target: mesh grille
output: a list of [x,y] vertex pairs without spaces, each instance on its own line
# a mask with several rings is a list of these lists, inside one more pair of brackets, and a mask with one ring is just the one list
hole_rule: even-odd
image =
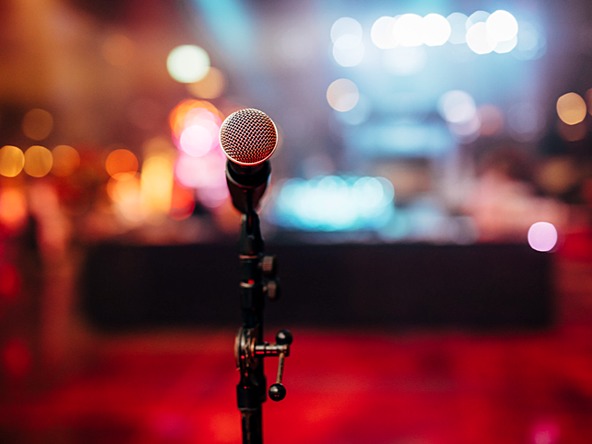
[[276,128],[272,120],[264,113],[256,109],[249,108],[237,111],[228,116],[220,128],[220,144],[227,157],[238,164],[245,165],[256,165],[261,163],[268,159],[273,153],[277,144],[277,133]]

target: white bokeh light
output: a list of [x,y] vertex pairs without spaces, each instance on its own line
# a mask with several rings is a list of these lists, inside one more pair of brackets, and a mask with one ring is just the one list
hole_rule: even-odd
[[530,247],[537,251],[544,252],[548,252],[554,249],[557,244],[558,238],[558,232],[554,225],[548,222],[536,222],[529,228],[527,237]]
[[452,31],[450,23],[441,15],[432,13],[427,15],[423,18],[423,42],[428,46],[440,46],[445,44],[449,40]]
[[167,60],[167,69],[172,78],[181,83],[191,83],[196,82],[204,78],[210,69],[210,59],[208,53],[201,47],[194,45],[182,45],[173,49],[169,54]]
[[486,21],[487,31],[489,35],[491,35],[494,40],[498,42],[506,41],[514,39],[517,35],[518,31],[518,23],[515,17],[507,11],[503,10],[497,10],[488,17]]
[[380,16],[373,24],[370,31],[371,40],[376,47],[380,49],[388,49],[393,48],[396,44],[393,33],[394,24],[396,20],[394,17],[386,16]]
[[423,44],[423,18],[416,14],[402,14],[395,22],[393,28],[393,34],[396,42],[398,42],[401,46],[410,47],[419,46]]
[[329,105],[335,110],[339,112],[346,112],[352,110],[358,102],[360,96],[358,88],[354,82],[348,79],[342,78],[332,82],[327,89],[326,96]]

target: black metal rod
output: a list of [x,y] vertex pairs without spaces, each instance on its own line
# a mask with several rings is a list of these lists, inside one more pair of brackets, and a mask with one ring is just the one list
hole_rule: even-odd
[[266,399],[266,383],[264,368],[263,356],[251,356],[247,349],[253,340],[255,345],[263,343],[263,329],[264,285],[261,267],[264,245],[260,230],[259,217],[251,206],[252,200],[248,195],[247,213],[242,214],[239,250],[240,270],[240,292],[242,319],[243,324],[237,342],[242,350],[238,350],[239,357],[238,362],[241,374],[240,380],[237,386],[237,402],[241,417],[243,444],[263,444],[262,409],[262,404]]

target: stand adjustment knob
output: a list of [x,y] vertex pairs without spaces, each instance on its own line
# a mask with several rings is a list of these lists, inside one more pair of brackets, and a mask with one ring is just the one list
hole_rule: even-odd
[[261,259],[261,269],[264,276],[271,278],[275,278],[278,274],[277,257],[274,255],[264,255]]
[[287,329],[283,329],[283,330],[278,331],[276,335],[276,343],[279,345],[290,345],[293,341],[293,337],[292,333],[288,330]]
[[267,296],[270,300],[274,301],[279,299],[281,295],[281,288],[279,283],[278,280],[274,279],[275,280],[270,280],[266,282],[265,287],[265,291]]
[[276,383],[272,385],[271,385],[268,392],[270,399],[276,402],[278,402],[284,399],[286,395],[286,390],[284,386],[280,383]]
[[285,329],[277,332],[276,337],[276,346],[279,346],[279,358],[277,375],[276,379],[276,383],[271,385],[268,391],[270,399],[277,402],[283,400],[286,395],[286,390],[282,383],[285,360],[285,358],[289,356],[290,352],[290,346],[293,341],[293,337],[290,331]]

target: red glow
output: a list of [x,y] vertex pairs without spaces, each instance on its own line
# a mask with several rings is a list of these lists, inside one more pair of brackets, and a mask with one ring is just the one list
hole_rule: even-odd
[[27,375],[30,371],[32,363],[32,358],[31,353],[25,341],[21,338],[14,338],[5,345],[2,351],[2,365],[8,375],[13,378],[21,378]]
[[17,297],[21,291],[22,283],[20,274],[16,266],[8,263],[2,263],[0,266],[0,298],[9,299],[13,299]]
[[171,217],[176,220],[183,220],[189,218],[195,209],[195,203],[194,192],[190,189],[185,187],[178,183],[175,183],[173,187],[171,206]]

